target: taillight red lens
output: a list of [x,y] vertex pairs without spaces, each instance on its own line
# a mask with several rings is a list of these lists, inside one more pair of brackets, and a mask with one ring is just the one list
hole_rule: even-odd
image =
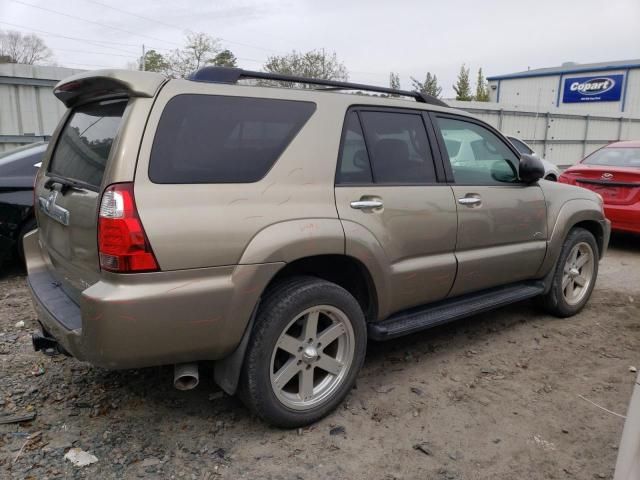
[[124,273],[158,271],[159,267],[145,233],[136,208],[132,183],[120,183],[108,186],[103,193],[100,208],[98,224],[98,243],[101,268],[108,271]]

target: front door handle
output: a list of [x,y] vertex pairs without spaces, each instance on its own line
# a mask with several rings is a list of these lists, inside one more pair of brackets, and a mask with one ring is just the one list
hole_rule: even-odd
[[462,205],[469,206],[473,206],[480,205],[482,202],[481,198],[477,197],[473,197],[467,196],[468,197],[463,197],[458,199],[458,203]]
[[383,207],[383,202],[380,200],[370,199],[372,200],[364,200],[352,201],[350,204],[351,208],[356,209],[362,210],[367,209],[375,209]]

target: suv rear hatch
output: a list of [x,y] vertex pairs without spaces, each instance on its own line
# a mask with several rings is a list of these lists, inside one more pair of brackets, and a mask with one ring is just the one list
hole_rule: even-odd
[[[79,304],[81,293],[100,279],[101,270],[98,248],[98,214],[102,193],[109,183],[116,181],[132,181],[138,149],[125,150],[119,139],[132,111],[135,96],[153,97],[165,79],[161,75],[131,72],[105,71],[88,73],[65,80],[56,87],[55,94],[71,109],[64,118],[55,140],[55,146],[50,157],[45,159],[37,178],[34,193],[40,245],[48,264],[50,274],[71,299]],[[133,164],[126,169],[132,175],[124,179],[112,174],[116,169],[115,158]],[[144,107],[146,116],[150,107],[150,99]],[[131,81],[136,80],[141,89],[135,89]]]

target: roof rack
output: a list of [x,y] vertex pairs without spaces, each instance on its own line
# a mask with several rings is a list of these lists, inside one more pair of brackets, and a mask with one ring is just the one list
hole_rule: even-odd
[[355,83],[287,75],[275,73],[252,71],[231,67],[220,67],[208,66],[200,69],[190,75],[188,79],[193,81],[219,83],[226,83],[233,84],[242,79],[252,79],[269,80],[296,83],[302,83],[327,87],[321,90],[357,90],[389,94],[414,98],[417,102],[447,107],[446,103],[436,97],[419,92]]

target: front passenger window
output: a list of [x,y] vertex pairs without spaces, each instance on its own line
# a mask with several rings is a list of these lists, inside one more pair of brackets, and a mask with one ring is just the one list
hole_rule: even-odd
[[518,182],[517,169],[519,159],[507,145],[496,135],[488,129],[476,123],[444,117],[438,117],[438,125],[442,134],[456,183],[470,185],[498,185]]

